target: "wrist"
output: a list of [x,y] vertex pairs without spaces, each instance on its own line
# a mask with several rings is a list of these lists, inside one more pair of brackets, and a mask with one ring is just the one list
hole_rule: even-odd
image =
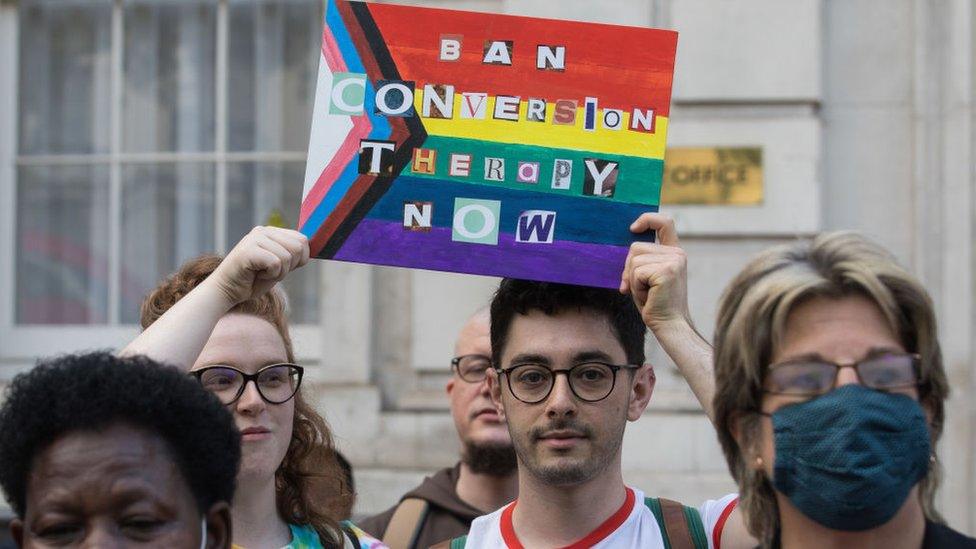
[[199,298],[205,305],[208,310],[213,310],[221,315],[225,314],[235,307],[239,302],[226,290],[226,286],[221,284],[212,274],[202,282],[191,293],[199,292]]
[[670,317],[657,319],[647,322],[647,326],[651,329],[656,339],[663,343],[675,340],[686,340],[690,337],[697,338],[701,338],[689,317],[681,315],[677,315]]

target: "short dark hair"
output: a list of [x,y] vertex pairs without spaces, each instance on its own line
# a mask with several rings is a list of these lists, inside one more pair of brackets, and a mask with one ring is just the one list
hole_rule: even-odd
[[24,517],[28,478],[35,458],[58,438],[75,431],[95,431],[124,423],[164,438],[202,513],[216,502],[232,500],[241,453],[240,437],[231,415],[219,401],[196,381],[175,368],[163,365],[144,357],[119,358],[108,352],[68,355],[41,363],[30,371],[16,376],[7,391],[6,399],[0,411],[0,486],[18,516]]
[[538,310],[549,316],[568,310],[590,310],[606,316],[613,331],[625,351],[628,364],[642,365],[645,360],[644,348],[646,329],[639,312],[631,298],[614,290],[546,282],[540,282],[506,278],[502,280],[490,303],[490,334],[493,365],[501,368],[501,356],[507,341],[511,324],[516,314],[524,315],[533,310]]

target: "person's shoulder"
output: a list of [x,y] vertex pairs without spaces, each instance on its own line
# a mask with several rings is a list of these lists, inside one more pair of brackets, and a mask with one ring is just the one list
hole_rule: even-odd
[[932,549],[936,548],[957,549],[955,548],[965,549],[976,548],[976,538],[973,538],[954,530],[946,525],[930,521],[926,521],[926,526],[922,549]]
[[448,475],[451,468],[447,468],[438,471],[430,477],[426,477],[423,482],[399,497],[396,504],[377,514],[373,515],[357,520],[357,525],[365,531],[377,537],[382,537],[388,527],[393,516],[402,503],[405,498],[415,498],[429,500],[424,493],[428,485],[434,480],[440,477]]
[[506,547],[501,534],[501,518],[503,513],[506,508],[514,504],[509,504],[491,513],[476,518],[472,521],[471,526],[466,536],[464,549],[484,549],[500,547]]
[[363,530],[375,536],[381,537],[387,528],[392,517],[400,503],[398,503],[379,513],[362,519],[357,519],[357,525]]

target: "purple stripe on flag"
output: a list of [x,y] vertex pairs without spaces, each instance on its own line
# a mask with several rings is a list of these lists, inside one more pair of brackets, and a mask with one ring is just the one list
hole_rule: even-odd
[[512,233],[499,233],[498,245],[453,242],[451,228],[432,228],[429,232],[411,231],[396,223],[363,219],[333,258],[338,260],[476,274],[518,278],[612,288],[617,288],[629,247],[568,241],[556,241],[550,244],[515,242]]

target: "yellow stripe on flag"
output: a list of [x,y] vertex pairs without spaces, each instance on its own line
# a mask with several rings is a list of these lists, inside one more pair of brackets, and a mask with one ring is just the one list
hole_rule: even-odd
[[[526,100],[519,103],[519,121],[493,119],[495,97],[487,97],[486,114],[485,119],[465,119],[460,117],[462,96],[455,93],[453,118],[420,118],[427,132],[435,136],[474,139],[487,141],[614,154],[649,158],[664,159],[668,117],[655,116],[655,133],[628,130],[631,113],[624,111],[620,130],[612,130],[602,127],[601,117],[602,109],[597,110],[595,131],[588,131],[583,128],[585,107],[578,107],[574,125],[553,124],[554,102],[547,105],[545,122],[529,121],[525,120]],[[418,116],[422,113],[422,93],[415,93],[415,109]]]

